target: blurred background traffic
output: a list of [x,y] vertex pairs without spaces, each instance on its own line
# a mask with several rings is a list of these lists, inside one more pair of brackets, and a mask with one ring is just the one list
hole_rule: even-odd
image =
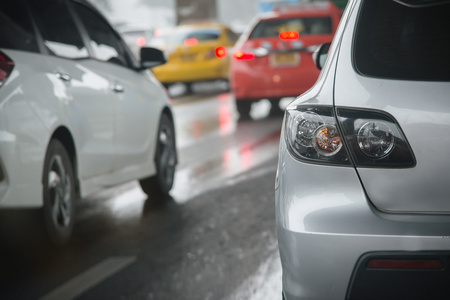
[[[331,41],[347,1],[250,0],[88,0],[102,12],[139,59],[141,47],[153,47],[163,51],[167,62],[150,70],[168,91],[172,105],[178,162],[170,196],[164,205],[145,195],[136,181],[110,188],[76,202],[75,230],[69,244],[63,248],[46,247],[33,239],[33,232],[18,226],[14,232],[8,222],[12,219],[22,225],[29,222],[27,214],[23,220],[8,212],[0,220],[0,238],[8,242],[0,252],[5,259],[0,261],[1,299],[71,299],[76,297],[42,297],[59,291],[68,280],[76,279],[105,261],[125,257],[129,269],[107,272],[104,282],[75,291],[79,299],[267,299],[280,296],[281,273],[275,234],[274,185],[283,109],[287,104],[314,84],[319,72],[313,61],[313,54],[319,44]],[[116,102],[123,113],[133,117],[137,110],[126,111],[121,100]],[[119,100],[127,93],[135,94],[131,88],[123,90],[116,88]],[[133,130],[123,131],[123,137],[136,136]],[[110,71],[120,81],[126,76]],[[249,291],[258,291],[259,297],[251,297]],[[141,114],[146,121],[155,117]],[[102,105],[98,115],[105,117]],[[153,84],[160,85],[150,75]],[[125,126],[130,124],[118,118]]]
[[122,35],[134,54],[139,57],[140,47],[153,47],[164,50],[168,63],[152,69],[155,76],[168,90],[171,96],[195,93],[195,84],[199,82],[219,81],[219,89],[230,89],[236,101],[236,107],[241,119],[249,118],[252,103],[263,99],[270,100],[272,113],[280,112],[280,100],[285,97],[296,97],[311,87],[319,73],[312,61],[312,54],[319,44],[331,41],[347,0],[249,0],[245,1],[233,0],[134,0],[125,2],[118,0],[92,0],[91,2],[104,14]]

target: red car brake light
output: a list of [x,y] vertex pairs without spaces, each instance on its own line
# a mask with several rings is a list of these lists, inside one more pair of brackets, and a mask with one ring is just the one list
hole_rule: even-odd
[[154,34],[155,37],[161,37],[163,33],[162,29],[155,29],[153,34]]
[[2,86],[8,77],[11,73],[14,67],[14,63],[7,55],[0,51],[0,87]]
[[297,39],[299,37],[299,33],[295,31],[289,31],[285,32],[281,32],[279,35],[280,39],[285,40],[290,40]]
[[142,47],[146,44],[146,40],[145,37],[141,37],[143,36],[139,37],[138,37],[136,41],[137,46]]
[[252,60],[255,56],[256,55],[252,52],[251,52],[238,51],[233,54],[234,59],[239,60]]
[[216,57],[221,58],[223,58],[227,56],[227,51],[225,47],[221,46],[220,46],[215,49],[215,53]]

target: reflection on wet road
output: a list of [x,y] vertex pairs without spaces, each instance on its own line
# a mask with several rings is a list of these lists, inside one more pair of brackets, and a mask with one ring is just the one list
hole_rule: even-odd
[[210,99],[185,106],[175,104],[175,116],[177,124],[178,143],[180,160],[180,164],[178,169],[172,194],[176,202],[183,202],[213,187],[226,184],[226,179],[235,176],[259,165],[276,155],[277,151],[280,132],[280,118],[262,121],[237,122],[238,117],[235,108],[233,99],[227,94],[220,94],[214,102]]

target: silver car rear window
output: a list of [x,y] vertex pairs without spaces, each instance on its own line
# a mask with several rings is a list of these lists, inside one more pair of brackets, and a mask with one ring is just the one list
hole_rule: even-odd
[[358,20],[353,50],[354,66],[361,74],[369,76],[405,80],[450,81],[450,56],[447,51],[450,43],[450,4],[443,4],[438,6],[420,7],[413,7],[391,0],[365,0],[362,5]]

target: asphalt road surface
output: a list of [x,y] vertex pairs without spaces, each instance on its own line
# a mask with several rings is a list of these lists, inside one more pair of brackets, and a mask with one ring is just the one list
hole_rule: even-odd
[[0,214],[0,299],[193,299],[254,300],[281,299],[281,273],[275,231],[274,198],[274,185],[282,115],[268,116],[270,102],[261,101],[253,106],[251,113],[253,120],[239,122],[233,99],[221,84],[196,85],[195,95],[183,95],[183,86],[174,86],[171,91],[175,116],[179,158],[174,188],[169,199],[147,199],[135,181],[100,192],[80,201],[76,208],[77,215],[74,236],[70,243],[62,247],[48,245],[38,238],[30,222],[36,216],[32,213],[10,212]]

